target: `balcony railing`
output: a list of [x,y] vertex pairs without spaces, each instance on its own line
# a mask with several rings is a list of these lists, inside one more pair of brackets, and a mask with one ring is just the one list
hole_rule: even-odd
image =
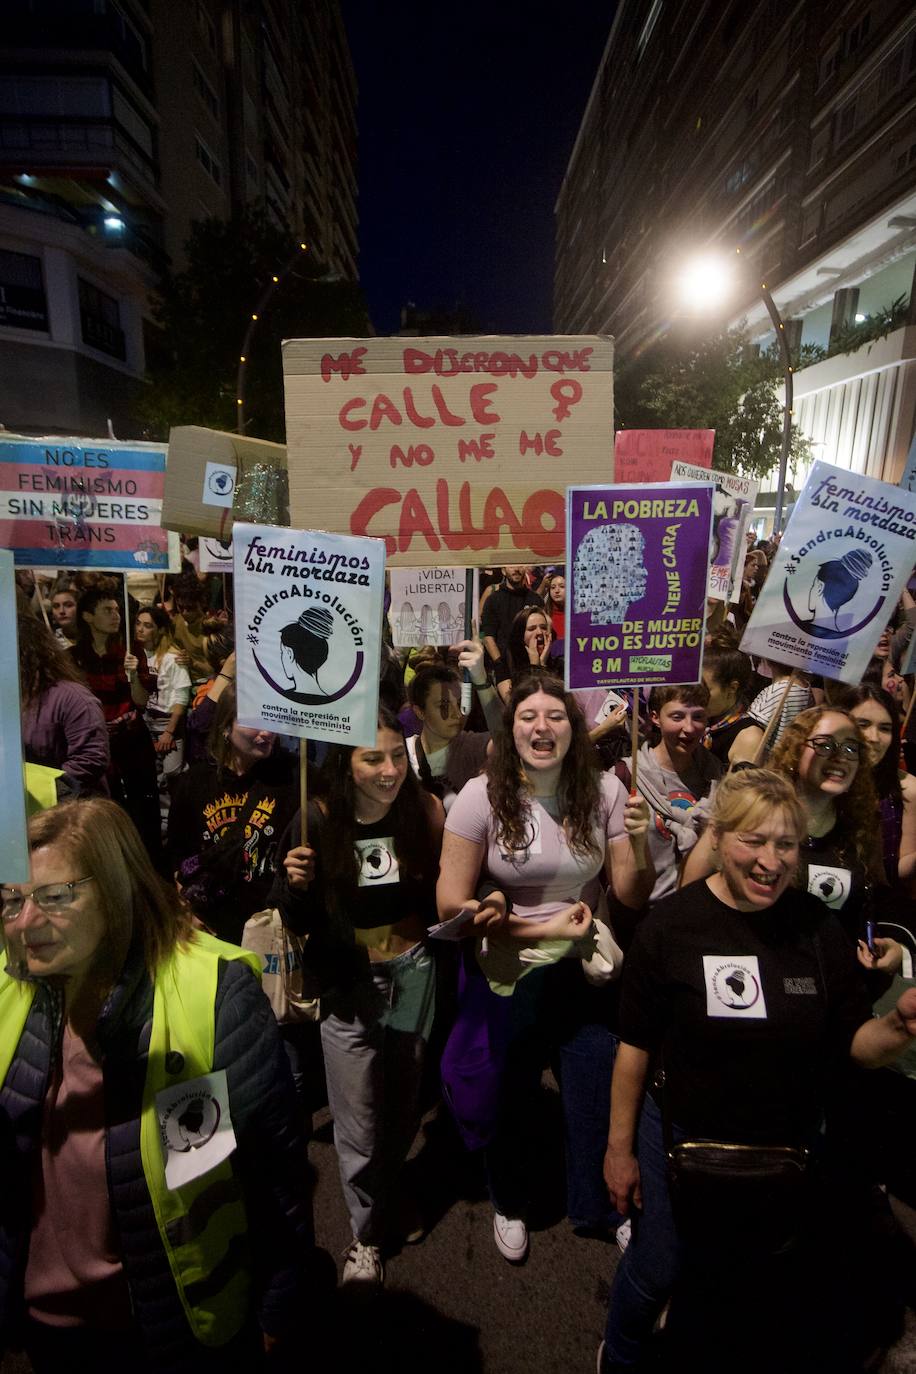
[[153,159],[122,129],[109,120],[93,120],[60,118],[42,118],[0,115],[0,151],[6,157],[24,161],[36,169],[75,162],[98,163],[124,162],[147,183],[156,187],[158,180],[158,169]]

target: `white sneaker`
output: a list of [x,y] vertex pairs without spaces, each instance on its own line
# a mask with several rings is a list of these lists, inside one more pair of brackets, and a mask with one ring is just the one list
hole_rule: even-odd
[[495,1211],[494,1216],[494,1240],[499,1251],[509,1262],[518,1263],[525,1259],[528,1251],[528,1234],[525,1222],[519,1218],[511,1218]]
[[617,1228],[615,1236],[617,1246],[621,1253],[625,1252],[629,1245],[632,1237],[632,1223],[630,1218],[625,1218]]
[[345,1260],[342,1277],[342,1283],[355,1282],[371,1283],[381,1285],[384,1280],[384,1268],[378,1247],[354,1240],[345,1252]]

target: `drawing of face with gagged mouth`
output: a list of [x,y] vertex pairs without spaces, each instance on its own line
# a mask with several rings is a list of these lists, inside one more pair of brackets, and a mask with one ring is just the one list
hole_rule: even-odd
[[283,673],[296,692],[310,692],[316,687],[325,695],[325,690],[318,678],[318,672],[326,663],[329,653],[329,640],[333,627],[333,618],[330,612],[320,607],[310,607],[305,610],[296,621],[285,625],[280,632],[280,662]]
[[575,560],[575,613],[590,612],[592,625],[621,622],[628,617],[631,604],[645,597],[648,583],[648,571],[645,565],[645,544],[642,532],[634,525],[607,524],[590,530],[580,543]]

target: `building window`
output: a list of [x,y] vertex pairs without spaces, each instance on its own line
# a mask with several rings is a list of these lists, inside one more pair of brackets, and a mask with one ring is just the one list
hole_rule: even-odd
[[895,160],[895,174],[899,174],[907,170],[912,166],[916,166],[916,143],[912,143],[909,148],[898,156]]
[[192,67],[194,88],[201,100],[215,120],[219,121],[219,101],[215,91],[196,62],[193,62]]
[[216,27],[202,0],[198,0],[196,8],[197,22],[199,28],[210,51],[216,54],[217,50],[217,32]]
[[844,56],[848,58],[858,50],[867,38],[870,28],[870,13],[867,11],[846,33],[844,45]]
[[827,51],[820,60],[818,76],[818,87],[824,85],[834,74],[839,63],[841,52],[840,40],[836,40]]
[[735,193],[749,181],[755,169],[751,161],[746,161],[734,170],[725,181],[725,192],[730,195]]
[[0,249],[0,326],[49,332],[47,305],[42,272],[41,260],[34,256]]
[[78,284],[82,340],[90,347],[123,361],[126,357],[125,337],[121,328],[119,304],[117,300],[80,277]]
[[195,150],[197,159],[217,186],[221,186],[222,180],[221,166],[200,136],[195,135]]
[[103,77],[35,76],[16,75],[0,77],[0,112],[28,116],[58,116],[70,118],[88,117],[93,118],[104,117],[110,113],[110,95],[108,83]]

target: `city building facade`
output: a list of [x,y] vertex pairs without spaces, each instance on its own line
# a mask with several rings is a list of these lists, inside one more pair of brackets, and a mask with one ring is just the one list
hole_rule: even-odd
[[[687,258],[699,251],[739,252],[734,296],[721,323],[747,321],[753,340],[766,347],[775,336],[756,284],[766,282],[783,317],[791,345],[816,344],[826,356],[795,374],[795,422],[811,441],[815,457],[894,482],[899,478],[916,420],[916,10],[905,0],[698,0],[621,0],[556,204],[555,328],[560,332],[612,333],[619,362],[625,364],[673,326],[680,311],[674,283]],[[886,321],[886,336],[857,345],[857,334],[878,333],[877,320]],[[789,474],[796,487],[805,479],[801,471]]]
[[356,84],[338,0],[185,0],[24,0],[6,13],[0,41],[0,425],[18,432],[106,436],[109,419],[118,437],[131,437],[131,402],[144,377],[147,352],[157,344],[151,299],[163,271],[180,269],[191,223],[210,216],[222,218],[256,200],[293,241],[302,237],[327,272],[350,281],[357,277],[356,147]]

